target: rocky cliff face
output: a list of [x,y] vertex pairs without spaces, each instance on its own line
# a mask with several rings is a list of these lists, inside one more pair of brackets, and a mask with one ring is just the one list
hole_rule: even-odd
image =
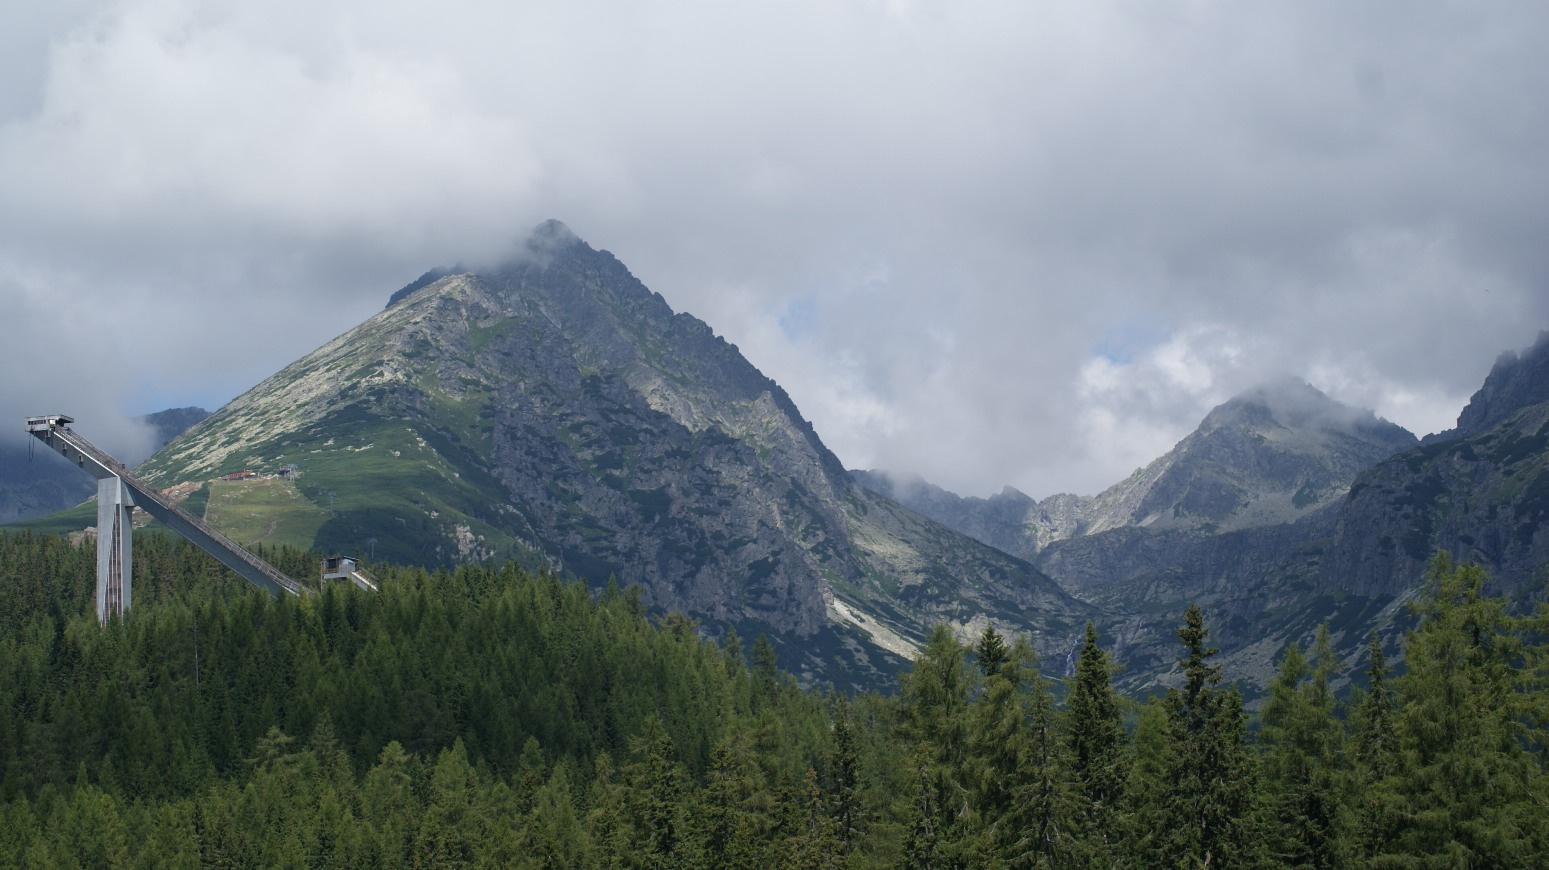
[[1482,433],[1504,422],[1513,415],[1526,408],[1549,401],[1549,331],[1541,333],[1533,346],[1521,354],[1507,352],[1500,357],[1481,388],[1473,396],[1460,415],[1456,429],[1447,434],[1458,437]]
[[700,320],[672,310],[611,255],[591,248],[553,221],[539,228],[515,258],[477,273],[431,273],[396,295],[385,311],[270,378],[173,443],[142,470],[160,484],[206,479],[235,470],[295,463],[301,493],[329,513],[314,542],[321,548],[364,553],[368,539],[379,558],[434,565],[495,556],[522,558],[600,582],[637,583],[648,606],[683,611],[711,623],[774,632],[870,666],[908,652],[937,619],[949,620],[966,632],[987,619],[1061,647],[1089,611],[1031,566],[927,520],[855,485],[784,392]]
[[1487,568],[1497,589],[1521,601],[1542,595],[1549,567],[1549,337],[1548,332],[1527,352],[1504,354],[1459,418],[1458,428],[1416,445],[1412,435],[1371,415],[1334,403],[1304,384],[1285,382],[1242,395],[1217,408],[1175,450],[1093,499],[1063,496],[1036,502],[1012,490],[987,500],[963,499],[921,483],[901,486],[885,476],[866,474],[858,478],[947,523],[1024,555],[1078,596],[1109,614],[1115,652],[1127,668],[1119,682],[1135,690],[1171,680],[1177,615],[1192,601],[1205,607],[1223,653],[1223,666],[1251,694],[1265,686],[1286,643],[1307,643],[1320,622],[1329,622],[1338,651],[1356,659],[1371,629],[1394,641],[1404,625],[1403,604],[1416,595],[1428,562],[1438,550]]
[[1486,566],[1498,588],[1516,594],[1540,593],[1549,563],[1549,393],[1549,336],[1546,332],[1526,353],[1504,355],[1460,416],[1458,428],[1374,467],[1357,479],[1340,511],[1335,537],[1323,571],[1326,585],[1339,584],[1366,594],[1394,594],[1410,587],[1433,553],[1443,549],[1459,559]]
[[990,498],[963,497],[916,477],[893,475],[879,471],[851,471],[852,478],[863,487],[880,494],[942,524],[998,549],[1025,559],[1034,558],[1039,548],[1036,539],[1029,539],[1029,530],[1044,528],[1039,522],[1039,504],[1032,498],[1009,486]]
[[1102,494],[1084,532],[1093,533],[1124,526],[1221,532],[1290,523],[1340,499],[1358,473],[1380,460],[1417,443],[1412,433],[1369,413],[1336,402],[1304,382],[1286,380],[1252,390],[1212,410],[1197,429],[1166,455],[1127,482]]

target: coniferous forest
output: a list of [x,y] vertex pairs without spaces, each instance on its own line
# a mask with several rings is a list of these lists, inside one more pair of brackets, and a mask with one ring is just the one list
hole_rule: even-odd
[[[94,551],[52,536],[0,534],[0,866],[739,867],[1473,867],[1549,865],[1549,788],[1544,769],[1549,696],[1545,614],[1518,615],[1485,594],[1481,570],[1436,558],[1398,669],[1390,669],[1375,639],[1359,674],[1346,673],[1325,636],[1308,649],[1285,649],[1269,697],[1253,717],[1213,663],[1207,612],[1179,613],[1177,687],[1142,702],[1112,692],[1113,664],[1090,627],[1071,678],[1051,680],[1024,641],[987,631],[969,646],[939,628],[893,694],[852,697],[797,688],[765,639],[708,641],[681,615],[650,616],[625,589],[600,592],[507,565],[440,571],[380,568],[380,595],[337,584],[306,600],[270,600],[179,539],[137,536],[135,605],[127,619],[99,628],[93,613]],[[313,576],[315,557],[295,550],[263,554],[295,577]]]

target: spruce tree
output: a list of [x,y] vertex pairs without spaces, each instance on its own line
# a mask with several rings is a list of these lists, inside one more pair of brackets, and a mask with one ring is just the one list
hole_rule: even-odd
[[1108,655],[1098,644],[1098,637],[1093,623],[1088,621],[1074,681],[1066,700],[1066,736],[1074,785],[1082,811],[1079,821],[1081,839],[1094,861],[1104,861],[1116,835],[1118,809],[1125,790],[1126,771],[1124,730],[1119,699],[1112,686],[1113,665]]
[[1354,811],[1355,849],[1361,855],[1374,855],[1384,851],[1384,819],[1391,817],[1395,810],[1385,803],[1395,797],[1391,790],[1380,787],[1396,770],[1398,751],[1395,727],[1396,703],[1387,679],[1390,673],[1378,634],[1373,629],[1368,646],[1367,689],[1353,697],[1351,716],[1355,787]]
[[833,784],[832,813],[838,852],[841,857],[847,855],[857,846],[864,834],[864,809],[860,785],[860,765],[856,735],[851,719],[848,699],[841,697],[833,732],[834,747],[828,758],[829,774]]
[[567,764],[556,764],[548,781],[537,790],[531,801],[531,808],[525,820],[521,852],[545,870],[562,870],[566,868],[583,866],[587,857],[587,843],[582,821],[575,807]]
[[992,624],[985,628],[974,649],[976,661],[980,674],[987,677],[994,672],[1007,660],[1008,650],[1003,638],[996,632]]
[[683,799],[685,786],[682,766],[675,760],[673,742],[658,717],[653,713],[647,717],[643,734],[630,739],[632,762],[625,771],[631,820],[638,839],[634,845],[646,867],[683,866],[690,844],[686,836]]
[[1352,718],[1355,732],[1357,758],[1370,783],[1382,779],[1393,772],[1396,738],[1394,732],[1395,702],[1387,683],[1389,671],[1378,634],[1372,630],[1368,650],[1369,661],[1367,670],[1368,688],[1355,707]]
[[796,835],[792,840],[786,865],[796,870],[820,870],[839,866],[840,859],[833,823],[828,814],[826,805],[815,770],[809,767],[803,784],[804,812]]
[[903,736],[925,760],[923,787],[929,791],[920,805],[935,815],[925,821],[932,854],[940,853],[935,860],[956,860],[970,838],[970,795],[964,784],[968,728],[968,702],[974,687],[974,674],[967,662],[966,651],[945,625],[937,625],[911,671],[903,677],[900,698]]
[[1334,657],[1326,625],[1320,629],[1312,666],[1294,643],[1287,648],[1261,716],[1260,741],[1264,748],[1263,803],[1265,811],[1266,847],[1272,860],[1291,866],[1321,868],[1347,865],[1349,778],[1347,774],[1343,728],[1336,716],[1329,680]]
[[1036,658],[1029,646],[1019,639],[1003,669],[1011,667],[1018,661],[1027,661],[1025,676],[1020,680],[1022,709],[1027,731],[1027,749],[1022,772],[1016,778],[1012,809],[1005,819],[1018,835],[1009,856],[1010,866],[1069,866],[1075,858],[1076,805],[1071,786],[1069,766],[1062,737],[1056,726],[1053,701],[1047,686],[1036,669]]
[[763,784],[744,734],[736,733],[720,740],[712,751],[711,762],[691,826],[703,867],[733,870],[751,870],[761,864],[760,848],[763,830],[775,827],[773,820],[761,819],[752,805],[755,795],[763,790]]
[[939,870],[953,865],[942,857],[940,846],[940,834],[941,814],[937,805],[937,781],[930,756],[925,746],[918,745],[914,755],[915,779],[916,785],[905,846],[904,865],[911,870]]
[[638,834],[632,820],[629,806],[630,792],[608,754],[604,751],[595,758],[592,786],[592,807],[585,819],[587,834],[592,846],[592,857],[597,866],[608,868],[627,866],[636,862]]
[[1168,722],[1169,766],[1164,775],[1170,789],[1163,795],[1155,817],[1158,833],[1149,857],[1152,862],[1172,866],[1239,866],[1252,862],[1257,844],[1250,841],[1249,832],[1253,766],[1245,745],[1245,727],[1241,699],[1234,688],[1220,689],[1220,668],[1208,662],[1219,650],[1205,645],[1208,635],[1199,606],[1190,604],[1178,634],[1187,654],[1178,661],[1184,670],[1184,686],[1170,690],[1163,703]]
[[1028,682],[1036,678],[1036,670],[1029,674],[1030,663],[1023,660],[1032,653],[1020,642],[1015,654],[1005,651],[995,669],[985,676],[982,691],[969,710],[967,754],[963,770],[963,781],[970,794],[976,828],[980,829],[988,851],[993,853],[1001,846],[1015,842],[1020,836],[1014,829],[1015,823],[1010,819],[1019,787],[1032,771],[1033,759],[1032,739],[1025,695]]
[[1165,832],[1159,828],[1158,820],[1163,818],[1163,806],[1172,790],[1171,772],[1177,767],[1176,749],[1171,739],[1169,717],[1165,702],[1166,697],[1152,697],[1138,708],[1129,760],[1129,770],[1122,802],[1124,816],[1119,831],[1121,842],[1116,850],[1125,863],[1143,867],[1160,851]]

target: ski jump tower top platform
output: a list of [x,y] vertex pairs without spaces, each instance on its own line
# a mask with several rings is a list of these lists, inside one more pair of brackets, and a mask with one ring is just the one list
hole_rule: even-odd
[[27,431],[98,480],[97,587],[96,602],[99,621],[105,624],[112,615],[121,615],[130,607],[132,571],[132,510],[137,505],[253,584],[273,594],[307,595],[312,591],[221,534],[128,471],[124,465],[67,427],[74,419],[58,414],[27,418]]

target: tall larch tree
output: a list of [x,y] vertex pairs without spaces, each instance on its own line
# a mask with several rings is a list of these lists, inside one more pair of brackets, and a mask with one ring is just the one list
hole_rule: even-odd
[[902,736],[924,760],[921,787],[928,791],[917,805],[931,813],[921,830],[928,830],[933,849],[955,861],[968,846],[971,836],[971,808],[969,791],[964,784],[968,728],[968,704],[975,687],[975,675],[967,661],[967,651],[944,625],[937,625],[911,671],[903,676],[900,697]]
[[1326,625],[1320,629],[1312,665],[1294,643],[1286,648],[1279,670],[1261,714],[1260,742],[1263,748],[1262,805],[1267,857],[1286,866],[1321,868],[1347,866],[1348,858],[1350,780],[1345,752],[1344,729],[1337,716],[1329,679],[1334,657]]
[[1549,796],[1540,753],[1527,750],[1543,745],[1544,734],[1531,728],[1533,707],[1544,687],[1523,683],[1536,678],[1535,669],[1524,668],[1527,652],[1522,621],[1507,614],[1503,600],[1483,595],[1486,573],[1476,565],[1457,565],[1445,553],[1437,555],[1426,574],[1430,592],[1416,607],[1419,623],[1405,641],[1407,672],[1395,682],[1399,703],[1395,720],[1398,751],[1396,770],[1379,785],[1387,813],[1380,821],[1373,866],[1525,867],[1549,865]]

